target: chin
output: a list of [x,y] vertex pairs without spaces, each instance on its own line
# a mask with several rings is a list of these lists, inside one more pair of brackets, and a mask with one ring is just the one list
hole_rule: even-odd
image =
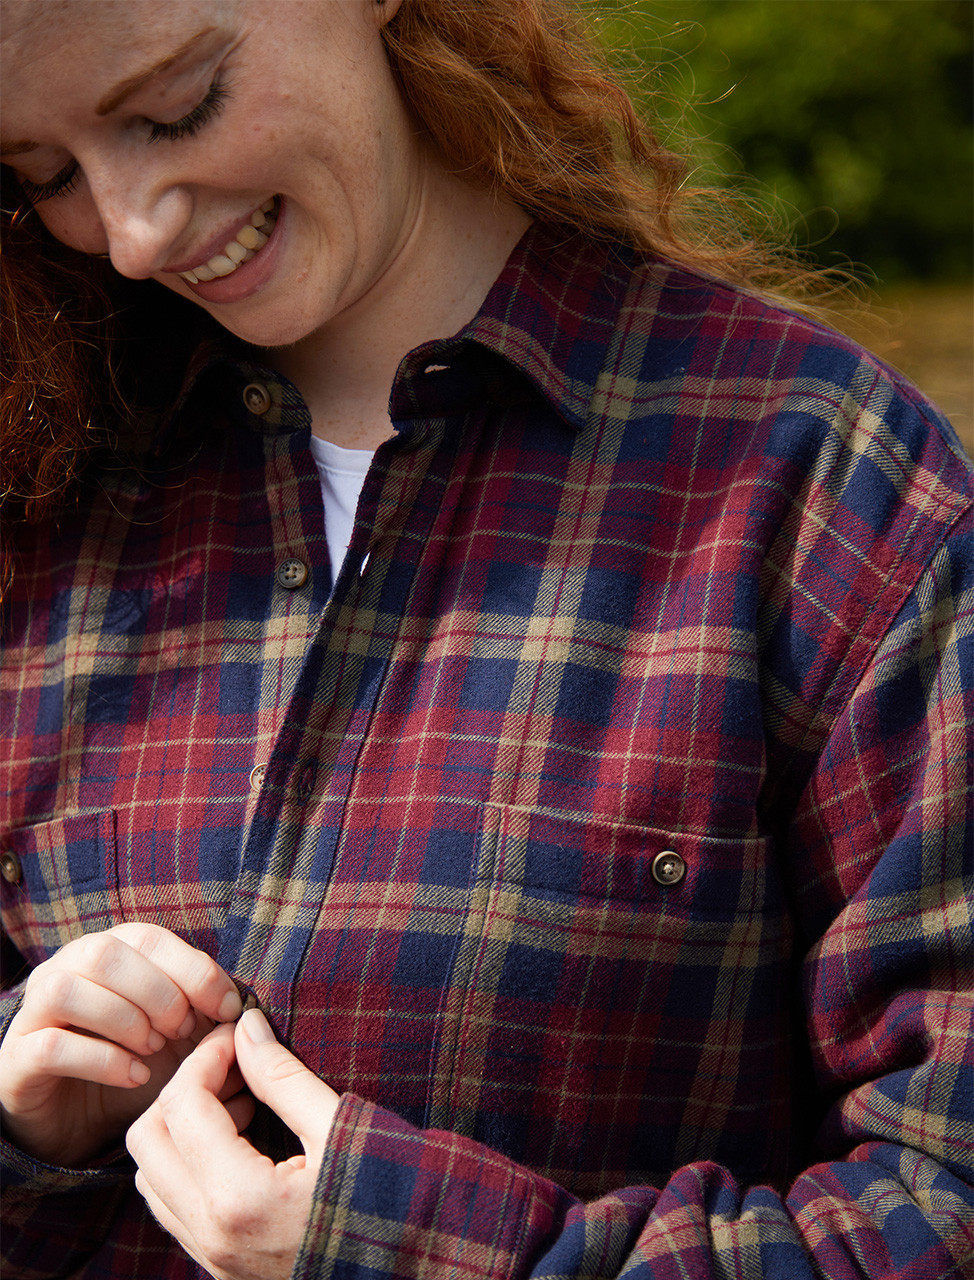
[[277,324],[264,317],[257,318],[250,316],[237,318],[226,314],[226,310],[216,307],[205,307],[209,314],[225,329],[243,342],[255,347],[267,349],[293,346],[311,334],[317,326],[297,324],[291,316]]

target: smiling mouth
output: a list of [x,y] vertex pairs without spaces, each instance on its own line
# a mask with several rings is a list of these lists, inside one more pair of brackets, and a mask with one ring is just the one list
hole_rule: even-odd
[[202,283],[231,275],[238,267],[251,260],[266,245],[275,226],[280,207],[278,197],[273,197],[252,214],[249,222],[241,228],[234,239],[227,242],[222,252],[213,256],[193,269],[179,273],[180,277],[191,284]]

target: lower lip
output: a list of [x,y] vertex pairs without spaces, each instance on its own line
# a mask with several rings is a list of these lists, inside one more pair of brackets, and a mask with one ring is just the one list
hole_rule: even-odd
[[239,266],[229,275],[206,282],[183,282],[189,290],[203,301],[222,304],[234,302],[249,297],[263,286],[274,271],[282,240],[287,208],[285,198],[279,197],[276,224],[266,244],[250,259]]

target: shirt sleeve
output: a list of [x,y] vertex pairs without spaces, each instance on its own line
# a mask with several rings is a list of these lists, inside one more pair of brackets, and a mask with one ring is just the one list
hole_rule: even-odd
[[974,1263],[974,1037],[972,1033],[972,865],[969,726],[974,720],[974,534],[968,510],[938,548],[835,719],[794,809],[786,843],[802,967],[805,1031],[814,1066],[814,1097],[796,1100],[796,1113],[814,1117],[804,1163],[786,1186],[742,1186],[720,1165],[702,1162],[677,1169],[662,1187],[628,1187],[588,1203],[470,1139],[442,1131],[422,1131],[354,1096],[344,1097],[318,1181],[313,1217],[293,1273],[293,1279],[465,1275],[480,1277],[761,1277],[766,1276],[933,1280],[967,1274]]

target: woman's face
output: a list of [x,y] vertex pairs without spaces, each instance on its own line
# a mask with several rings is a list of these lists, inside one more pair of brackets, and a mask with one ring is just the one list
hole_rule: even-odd
[[151,278],[197,302],[240,338],[269,348],[298,341],[328,322],[375,287],[405,245],[417,217],[429,161],[417,141],[384,55],[378,25],[396,7],[393,0],[165,0],[3,0],[2,87],[3,162],[15,171],[47,227],[60,240],[87,253],[109,254],[118,272],[134,278]]

